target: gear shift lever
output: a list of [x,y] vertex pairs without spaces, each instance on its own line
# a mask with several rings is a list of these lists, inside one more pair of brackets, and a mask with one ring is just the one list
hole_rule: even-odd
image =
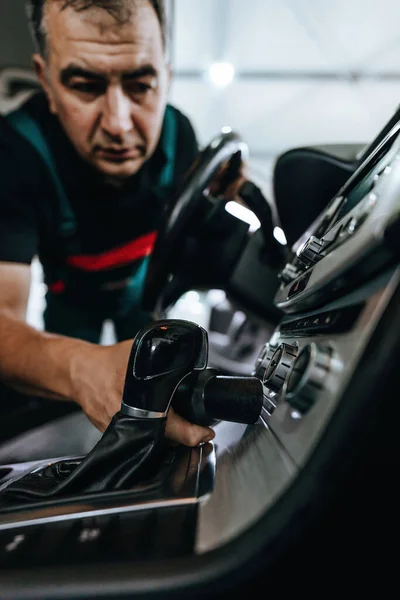
[[246,423],[255,423],[261,411],[263,398],[261,382],[255,378],[233,378],[217,376],[212,369],[206,369],[208,356],[208,340],[206,331],[196,323],[180,320],[164,320],[152,324],[140,330],[133,344],[128,363],[121,408],[116,414],[100,440],[90,453],[81,460],[61,460],[32,473],[12,483],[1,494],[0,505],[33,502],[52,497],[69,496],[79,496],[84,493],[101,492],[128,489],[159,472],[164,454],[164,433],[167,414],[173,397],[177,391],[174,408],[192,422],[204,425],[213,423],[213,419],[223,419]]
[[206,331],[197,324],[182,320],[163,320],[141,330],[134,341],[129,359],[121,408],[121,413],[136,418],[144,419],[165,418],[175,389],[186,376],[194,371],[201,371],[207,368],[208,352],[208,339]]

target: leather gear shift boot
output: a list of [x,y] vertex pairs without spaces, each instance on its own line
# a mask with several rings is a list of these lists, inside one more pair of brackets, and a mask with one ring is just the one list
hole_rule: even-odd
[[84,494],[129,489],[142,479],[148,479],[157,467],[159,468],[165,444],[164,438],[166,418],[154,419],[139,419],[130,417],[118,412],[114,417],[98,443],[85,458],[60,461],[24,477],[7,487],[0,495],[0,505],[22,504],[66,496],[74,496]]

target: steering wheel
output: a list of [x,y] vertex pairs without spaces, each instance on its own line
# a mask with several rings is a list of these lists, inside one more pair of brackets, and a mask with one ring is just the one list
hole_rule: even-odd
[[207,199],[206,192],[216,175],[220,174],[223,168],[222,179],[229,183],[239,171],[243,158],[247,158],[249,150],[247,145],[238,134],[230,130],[226,131],[222,130],[199,154],[194,164],[187,174],[178,192],[172,202],[170,211],[161,227],[148,267],[143,298],[143,305],[145,310],[162,312],[165,307],[164,300],[172,286],[174,277],[182,260],[182,250],[186,236],[194,233],[194,227],[201,219],[202,223],[209,212],[215,208],[215,202],[222,201],[222,198],[213,198],[211,202]]

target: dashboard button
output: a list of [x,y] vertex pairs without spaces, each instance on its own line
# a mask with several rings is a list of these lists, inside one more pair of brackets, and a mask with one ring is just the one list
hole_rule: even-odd
[[108,528],[111,526],[113,518],[108,516],[92,517],[80,519],[74,523],[63,545],[63,555],[73,558],[73,562],[92,561],[101,556],[106,545],[106,537],[108,533]]
[[25,566],[27,560],[29,564],[29,555],[31,551],[34,552],[34,548],[41,532],[41,526],[28,526],[26,527],[7,530],[0,532],[0,566],[16,566],[21,567]]

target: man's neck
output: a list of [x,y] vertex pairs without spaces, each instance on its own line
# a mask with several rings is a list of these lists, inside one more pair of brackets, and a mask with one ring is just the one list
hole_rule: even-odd
[[110,176],[104,176],[104,181],[106,184],[116,188],[116,189],[120,189],[123,187],[127,180],[126,179],[122,179]]

